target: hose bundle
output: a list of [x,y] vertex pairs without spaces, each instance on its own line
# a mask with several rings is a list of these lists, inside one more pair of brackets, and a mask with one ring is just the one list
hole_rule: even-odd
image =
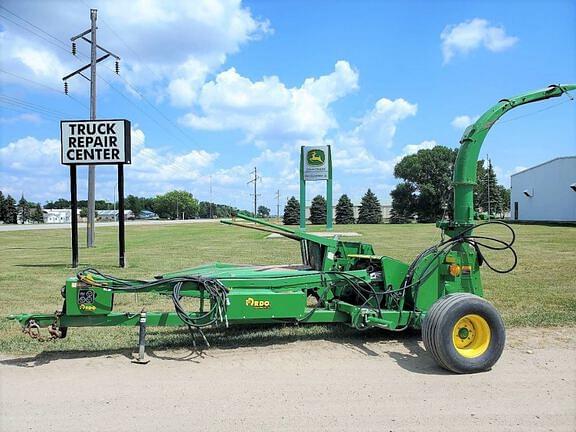
[[[178,276],[151,281],[128,279],[121,279],[110,275],[104,274],[94,268],[87,268],[77,274],[78,280],[89,285],[106,288],[114,292],[130,292],[147,291],[152,288],[167,284],[172,285],[172,292],[171,297],[177,315],[187,326],[192,336],[194,346],[196,346],[194,331],[198,331],[208,347],[209,343],[201,329],[220,322],[228,326],[227,312],[228,300],[228,290],[218,279],[195,276]],[[211,308],[201,315],[193,315],[186,311],[182,303],[181,291],[185,284],[190,282],[196,283],[199,291],[207,293]],[[95,280],[92,275],[106,279],[105,282]]]

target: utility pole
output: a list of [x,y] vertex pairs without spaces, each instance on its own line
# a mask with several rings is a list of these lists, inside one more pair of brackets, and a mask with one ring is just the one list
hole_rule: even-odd
[[[109,57],[114,57],[116,60],[115,70],[118,75],[119,69],[118,63],[120,57],[105,49],[97,44],[97,9],[90,9],[91,28],[71,38],[72,46],[72,54],[76,56],[76,40],[80,39],[91,44],[91,59],[90,63],[64,77],[65,93],[68,93],[68,85],[67,80],[76,75],[80,75],[90,82],[90,120],[96,120],[96,103],[97,99],[96,88],[97,78],[96,69],[97,63],[101,62]],[[95,235],[95,165],[89,165],[88,170],[88,198],[87,231],[87,247],[94,247]],[[90,67],[90,78],[81,73]],[[98,58],[97,56],[99,49],[106,54]],[[90,40],[85,36],[90,34]]]
[[210,218],[211,220],[213,216],[212,211],[212,176],[211,174],[209,178],[210,180],[209,187],[210,195],[209,212]]
[[280,221],[280,192],[278,189],[275,196],[276,197],[277,203],[277,214],[278,224]]
[[257,213],[257,197],[259,196],[257,193],[257,183],[258,179],[261,179],[261,177],[257,175],[257,169],[255,166],[254,169],[251,173],[254,177],[246,184],[254,183],[254,194],[250,194],[254,196],[254,217],[256,217]]

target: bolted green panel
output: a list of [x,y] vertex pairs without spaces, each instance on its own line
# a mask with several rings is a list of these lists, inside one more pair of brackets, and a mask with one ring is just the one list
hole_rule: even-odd
[[80,282],[75,278],[69,278],[66,282],[64,297],[66,301],[66,308],[65,313],[70,316],[83,315],[98,315],[107,314],[112,311],[113,299],[113,293],[105,288],[86,285]]
[[231,291],[228,297],[230,303],[227,310],[229,320],[292,318],[298,318],[304,315],[306,304],[306,297],[303,291],[283,292],[276,292],[269,290],[260,289],[256,290],[244,289],[236,289]]

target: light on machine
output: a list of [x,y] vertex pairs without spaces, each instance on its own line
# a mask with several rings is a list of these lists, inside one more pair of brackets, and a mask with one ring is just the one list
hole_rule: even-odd
[[448,269],[451,276],[456,277],[460,275],[461,273],[461,267],[457,264],[451,264]]

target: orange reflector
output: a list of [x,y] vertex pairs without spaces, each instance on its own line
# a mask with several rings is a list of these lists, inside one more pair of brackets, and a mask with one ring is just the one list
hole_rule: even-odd
[[460,275],[461,273],[461,268],[459,265],[455,264],[451,264],[449,267],[449,272],[451,276],[456,277]]

